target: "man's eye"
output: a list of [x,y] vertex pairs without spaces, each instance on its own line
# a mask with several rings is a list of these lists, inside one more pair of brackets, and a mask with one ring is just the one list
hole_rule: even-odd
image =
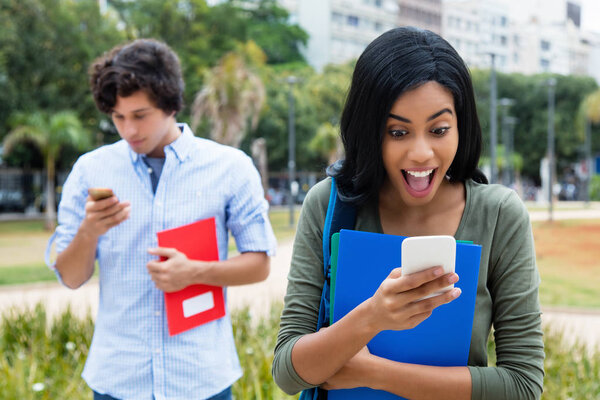
[[113,114],[113,118],[116,119],[121,120],[125,118],[121,115],[117,115]]
[[434,130],[430,131],[436,135],[441,136],[445,134],[450,128],[451,127],[439,127],[441,128],[432,129]]
[[391,136],[395,138],[399,138],[402,137],[408,133],[407,131],[403,130],[390,130],[388,131]]
[[144,118],[146,116],[144,115],[136,115],[133,117],[137,120],[140,120]]

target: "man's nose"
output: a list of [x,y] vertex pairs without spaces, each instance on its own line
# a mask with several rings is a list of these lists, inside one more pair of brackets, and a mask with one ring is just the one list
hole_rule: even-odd
[[123,126],[124,134],[128,136],[136,135],[137,131],[137,125],[134,120],[129,119],[125,119]]

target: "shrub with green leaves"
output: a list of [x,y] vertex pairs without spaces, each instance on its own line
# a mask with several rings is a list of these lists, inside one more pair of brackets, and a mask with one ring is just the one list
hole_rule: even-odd
[[592,175],[590,183],[590,200],[595,201],[600,201],[600,175],[595,174],[597,175]]
[[[83,319],[76,317],[69,309],[49,322],[43,305],[38,305],[31,311],[10,312],[2,316],[0,328],[0,399],[11,399],[27,400],[48,399],[91,400],[91,392],[80,376],[85,362],[93,332],[93,320],[89,316]],[[297,398],[288,396],[277,387],[271,378],[271,366],[281,310],[281,304],[275,304],[268,316],[260,317],[252,316],[248,309],[233,311],[232,318],[235,340],[244,374],[233,386],[234,397],[238,400],[275,400]],[[581,345],[565,346],[561,334],[546,328],[544,337],[546,356],[543,400],[561,400],[565,399],[596,400],[600,398],[600,352],[593,353]],[[494,344],[491,340],[488,347],[490,366],[495,362]]]

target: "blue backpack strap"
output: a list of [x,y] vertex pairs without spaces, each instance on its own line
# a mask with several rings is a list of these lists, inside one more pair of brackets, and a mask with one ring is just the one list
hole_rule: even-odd
[[325,280],[322,293],[317,326],[317,331],[325,326],[329,326],[330,304],[331,255],[331,236],[343,229],[353,229],[356,217],[356,209],[353,205],[340,199],[335,179],[332,176],[330,194],[327,212],[323,230],[323,258],[324,274]]
[[[323,256],[324,276],[325,278],[320,303],[317,327],[317,331],[323,327],[329,326],[330,304],[331,254],[331,236],[343,229],[350,229],[354,228],[356,217],[356,210],[353,205],[340,199],[335,180],[332,176],[331,188],[328,206],[323,231]],[[317,387],[303,391],[299,400],[327,400],[327,391]]]

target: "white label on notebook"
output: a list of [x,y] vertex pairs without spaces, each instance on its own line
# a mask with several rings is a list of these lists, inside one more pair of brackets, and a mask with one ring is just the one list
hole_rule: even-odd
[[214,299],[212,290],[202,294],[185,300],[182,302],[183,310],[184,317],[187,318],[200,313],[208,310],[214,307]]

